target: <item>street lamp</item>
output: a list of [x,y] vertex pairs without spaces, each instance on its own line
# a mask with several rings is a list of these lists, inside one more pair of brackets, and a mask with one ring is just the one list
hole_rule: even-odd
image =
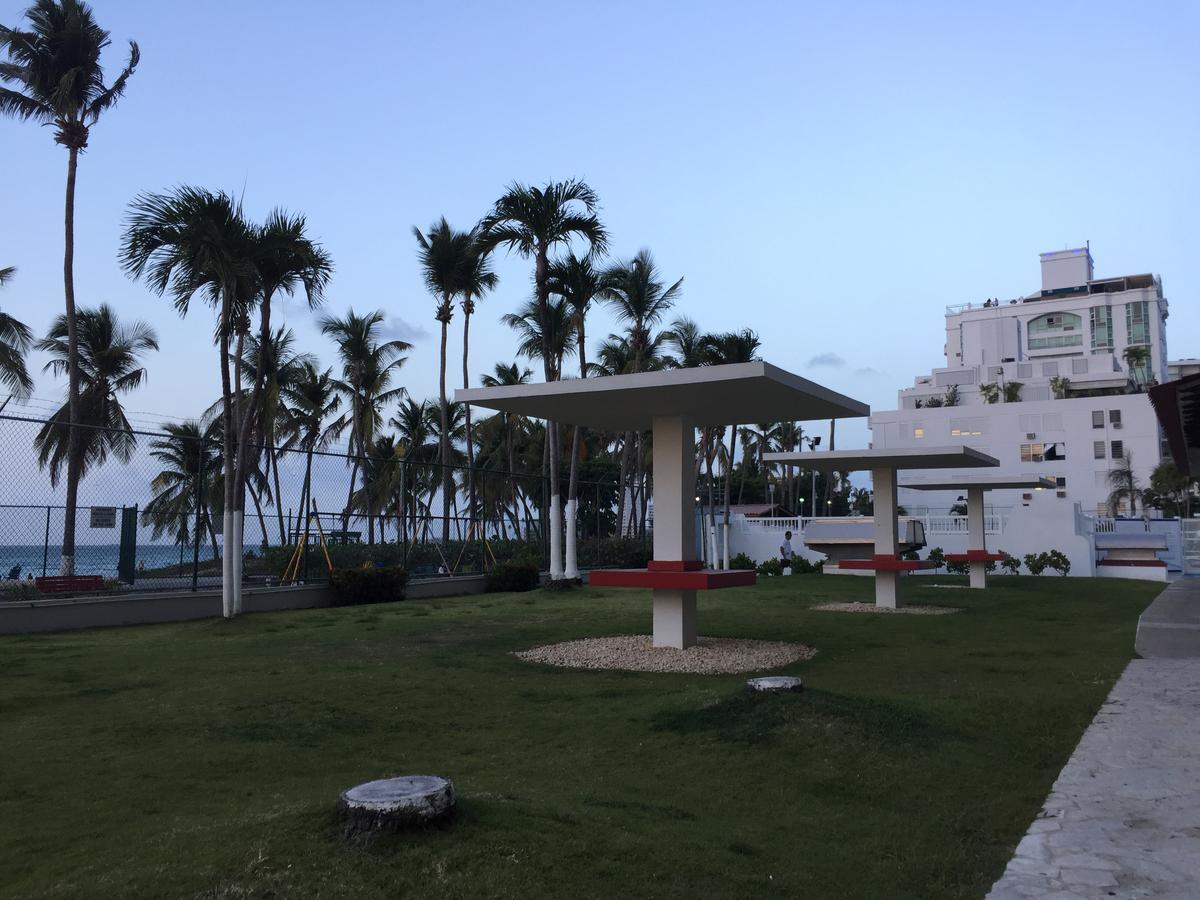
[[[815,517],[817,513],[816,504],[816,469],[810,469],[811,481],[811,494],[812,502],[811,511]],[[821,437],[820,435],[809,438],[801,438],[802,442],[807,442],[810,452],[814,451],[821,444]]]

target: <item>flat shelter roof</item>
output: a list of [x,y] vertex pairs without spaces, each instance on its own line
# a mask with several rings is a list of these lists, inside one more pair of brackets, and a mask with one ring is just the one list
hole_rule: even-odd
[[999,462],[996,458],[970,447],[955,445],[926,447],[885,449],[887,448],[815,452],[772,452],[762,454],[765,462],[779,462],[799,464],[806,468],[836,471],[861,471],[881,468],[906,469],[923,469],[989,467],[999,466]]
[[651,427],[654,416],[680,415],[699,425],[724,425],[787,420],[808,420],[868,416],[869,406],[762,361],[744,363],[522,385],[455,390],[454,401],[558,422],[608,430],[643,430]]
[[1058,485],[1053,479],[1041,476],[1025,476],[971,474],[941,479],[902,481],[897,485],[904,489],[936,491],[941,490],[959,491],[974,488],[981,488],[985,490],[1002,489],[1054,489]]

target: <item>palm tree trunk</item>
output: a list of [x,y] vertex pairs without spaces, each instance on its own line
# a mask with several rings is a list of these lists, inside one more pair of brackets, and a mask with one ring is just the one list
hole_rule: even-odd
[[629,464],[629,457],[632,441],[632,431],[626,431],[623,436],[620,463],[617,527],[617,537],[624,537],[626,532],[625,523],[626,498]]
[[730,511],[731,495],[731,485],[736,448],[737,426],[733,425],[731,429],[729,452],[726,466],[724,490],[724,508],[723,551],[722,569],[730,569],[730,527],[731,515]]
[[219,341],[222,393],[224,493],[222,575],[222,605],[224,618],[231,618],[236,614],[233,558],[239,550],[234,536],[235,528],[234,519],[235,465],[231,374],[229,365],[230,333],[230,309],[235,293],[234,286],[227,284],[222,288],[222,304]]
[[449,418],[446,384],[448,322],[442,317],[441,328],[439,388],[440,392],[440,446],[443,514],[442,515],[442,541],[443,547],[448,545],[450,537],[450,524],[451,488]]
[[280,539],[280,546],[285,546],[287,541],[282,508],[282,498],[279,473],[277,449],[272,441],[268,446],[268,463],[271,469],[274,483],[274,493]]
[[[470,404],[465,404],[466,449],[467,463],[468,514],[469,524],[474,524],[476,512],[476,494],[475,490],[474,453],[472,434],[472,414]],[[464,299],[463,359],[462,364],[464,390],[470,387],[468,366],[469,344],[469,329],[470,313],[466,311],[470,300],[469,296]]]
[[[564,576],[569,579],[576,579],[580,577],[577,558],[578,468],[582,437],[582,429],[577,424],[573,430],[571,449],[570,469],[565,521],[565,534],[566,538]],[[578,332],[578,350],[581,378],[587,378],[586,343],[582,309],[577,326]]]
[[65,313],[68,342],[68,415],[69,424],[67,478],[60,569],[62,575],[74,575],[77,498],[81,466],[81,443],[79,429],[79,397],[80,393],[75,299],[73,273],[74,241],[74,215],[78,149],[71,147],[69,153],[64,215],[64,279]]
[[246,487],[254,504],[259,522],[262,537],[263,547],[269,546],[269,539],[263,511],[257,492],[248,486]]

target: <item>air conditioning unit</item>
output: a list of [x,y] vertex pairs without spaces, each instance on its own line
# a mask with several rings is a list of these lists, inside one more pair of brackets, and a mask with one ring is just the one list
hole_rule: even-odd
[[1032,441],[1037,439],[1036,433],[1026,433],[1026,440]]
[[1111,427],[1118,430],[1122,428],[1122,424],[1119,420],[1111,423]]
[[1065,490],[1059,490],[1056,492],[1056,496],[1061,499],[1062,498],[1066,498],[1067,494]]

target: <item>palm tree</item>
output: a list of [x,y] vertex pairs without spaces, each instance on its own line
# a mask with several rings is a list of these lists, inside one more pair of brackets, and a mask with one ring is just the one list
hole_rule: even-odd
[[[9,387],[12,396],[22,400],[28,397],[33,387],[33,382],[27,370],[24,358],[33,345],[33,332],[24,324],[11,316],[0,312],[0,384]],[[0,268],[0,287],[10,281],[16,270],[12,267]],[[0,411],[7,404],[9,397],[0,405]]]
[[[431,226],[427,237],[414,225],[413,232],[419,247],[419,257],[426,287],[438,300],[434,316],[441,329],[439,391],[442,439],[441,456],[443,497],[442,540],[444,546],[449,540],[449,514],[452,498],[452,474],[449,464],[450,448],[448,442],[448,399],[446,383],[448,328],[453,315],[453,299],[461,295],[468,328],[470,312],[474,309],[474,298],[495,284],[496,277],[488,267],[486,250],[479,245],[477,231],[455,231],[443,217]],[[467,331],[464,331],[464,388],[467,384]]]
[[341,404],[341,398],[330,368],[320,372],[311,360],[304,360],[293,377],[281,384],[283,419],[280,426],[281,436],[285,436],[282,449],[287,450],[297,447],[305,454],[305,472],[298,512],[303,522],[305,542],[309,535],[309,510],[311,506],[311,478],[313,453],[325,448],[344,426],[340,421],[330,422],[330,418],[336,414]]
[[1127,499],[1129,506],[1129,516],[1136,516],[1137,510],[1137,500],[1142,494],[1142,489],[1133,466],[1132,456],[1127,450],[1123,455],[1118,467],[1108,472],[1108,481],[1111,489],[1108,500],[1110,515],[1115,517],[1118,513],[1121,502]]
[[[78,408],[81,417],[74,429],[70,424],[69,402],[58,409],[34,437],[40,465],[48,468],[52,485],[56,485],[63,470],[78,472],[80,480],[93,466],[103,464],[111,453],[124,462],[129,462],[136,440],[118,397],[139,387],[146,378],[146,370],[140,366],[142,353],[158,349],[156,334],[142,321],[122,328],[110,306],[102,305],[96,309],[80,308],[76,313],[78,364],[81,386]],[[59,376],[68,372],[70,355],[67,320],[65,314],[56,319],[45,338],[37,343],[37,349],[53,356],[43,369]],[[70,436],[76,431],[81,434],[73,442]]]
[[[489,250],[502,245],[526,258],[534,259],[534,314],[544,331],[550,331],[550,255],[560,245],[570,245],[576,238],[587,245],[589,254],[603,254],[607,247],[608,235],[596,214],[599,204],[597,195],[586,183],[576,180],[547,183],[542,189],[513,182],[481,223],[481,245]],[[558,475],[559,453],[557,428],[547,425],[550,493],[550,578],[559,580],[563,574],[561,538],[561,505]],[[548,345],[542,356],[544,375],[548,382],[555,378],[555,361]]]
[[1151,357],[1150,349],[1146,346],[1132,345],[1125,348],[1123,355],[1129,374],[1129,381],[1135,391],[1141,391],[1146,385],[1147,379],[1147,367]]
[[[176,544],[187,545],[194,540],[197,546],[203,534],[208,533],[214,561],[219,554],[211,512],[214,501],[219,507],[221,491],[212,489],[221,483],[216,475],[222,467],[218,448],[220,444],[215,433],[219,426],[219,418],[205,428],[197,419],[165,425],[165,436],[150,441],[150,456],[165,466],[151,481],[153,496],[141,513],[142,524],[151,526],[155,539],[165,533],[173,533]],[[194,517],[195,531],[190,531],[189,524]]]
[[[460,287],[460,305],[464,315],[462,372],[464,389],[470,388],[469,371],[469,336],[470,320],[475,310],[476,300],[495,288],[499,280],[497,275],[491,270],[490,253],[479,241],[479,225],[472,229],[473,238],[470,249],[464,261]],[[468,508],[473,517],[476,504],[474,470],[475,466],[471,408],[468,403],[465,408]]]
[[[550,269],[550,291],[563,299],[571,310],[576,339],[581,379],[588,376],[586,349],[586,318],[593,302],[600,294],[604,286],[602,276],[592,265],[590,257],[579,258],[572,252],[564,260],[553,263]],[[565,520],[565,533],[566,537],[564,575],[568,579],[578,578],[577,551],[578,470],[583,438],[582,428],[576,425],[573,429]]]
[[[748,328],[737,332],[730,332],[714,335],[708,340],[710,362],[715,365],[734,364],[750,362],[758,358],[758,351],[761,343],[757,334]],[[724,496],[724,515],[722,568],[729,569],[729,543],[731,487],[738,430],[737,425],[731,425],[728,452],[725,463]]]
[[[131,41],[128,63],[109,87],[104,84],[100,54],[110,44],[109,33],[98,26],[89,6],[81,0],[37,0],[25,13],[29,30],[0,26],[0,51],[5,51],[9,60],[0,63],[0,80],[16,88],[0,87],[0,113],[53,126],[55,142],[69,151],[64,212],[64,284],[68,393],[67,411],[68,441],[78,443],[83,438],[71,428],[82,421],[80,405],[80,370],[73,270],[74,256],[74,210],[78,156],[88,145],[91,127],[121,96],[141,57],[136,43]],[[78,481],[82,474],[68,467],[61,562],[61,574],[73,575]],[[84,456],[76,446],[67,454],[70,460],[80,461]]]
[[411,349],[411,344],[398,340],[378,341],[378,329],[385,320],[383,311],[375,311],[359,317],[351,308],[343,318],[328,316],[320,320],[321,332],[334,339],[342,366],[342,377],[334,383],[351,406],[343,418],[350,431],[348,453],[352,460],[352,470],[346,506],[343,512],[343,531],[349,526],[350,498],[354,493],[361,458],[374,442],[378,429],[382,427],[382,408],[404,395],[404,387],[392,387],[392,380],[396,372],[408,359],[402,354]]
[[[505,463],[507,470],[507,479],[511,485],[515,516],[518,496],[517,485],[517,468],[515,452],[515,438],[521,424],[521,416],[516,413],[501,411],[494,414],[500,423],[499,431],[505,455]],[[495,363],[492,374],[482,374],[480,383],[486,387],[512,386],[529,383],[533,371],[527,367],[520,367],[516,361],[510,364]]]

